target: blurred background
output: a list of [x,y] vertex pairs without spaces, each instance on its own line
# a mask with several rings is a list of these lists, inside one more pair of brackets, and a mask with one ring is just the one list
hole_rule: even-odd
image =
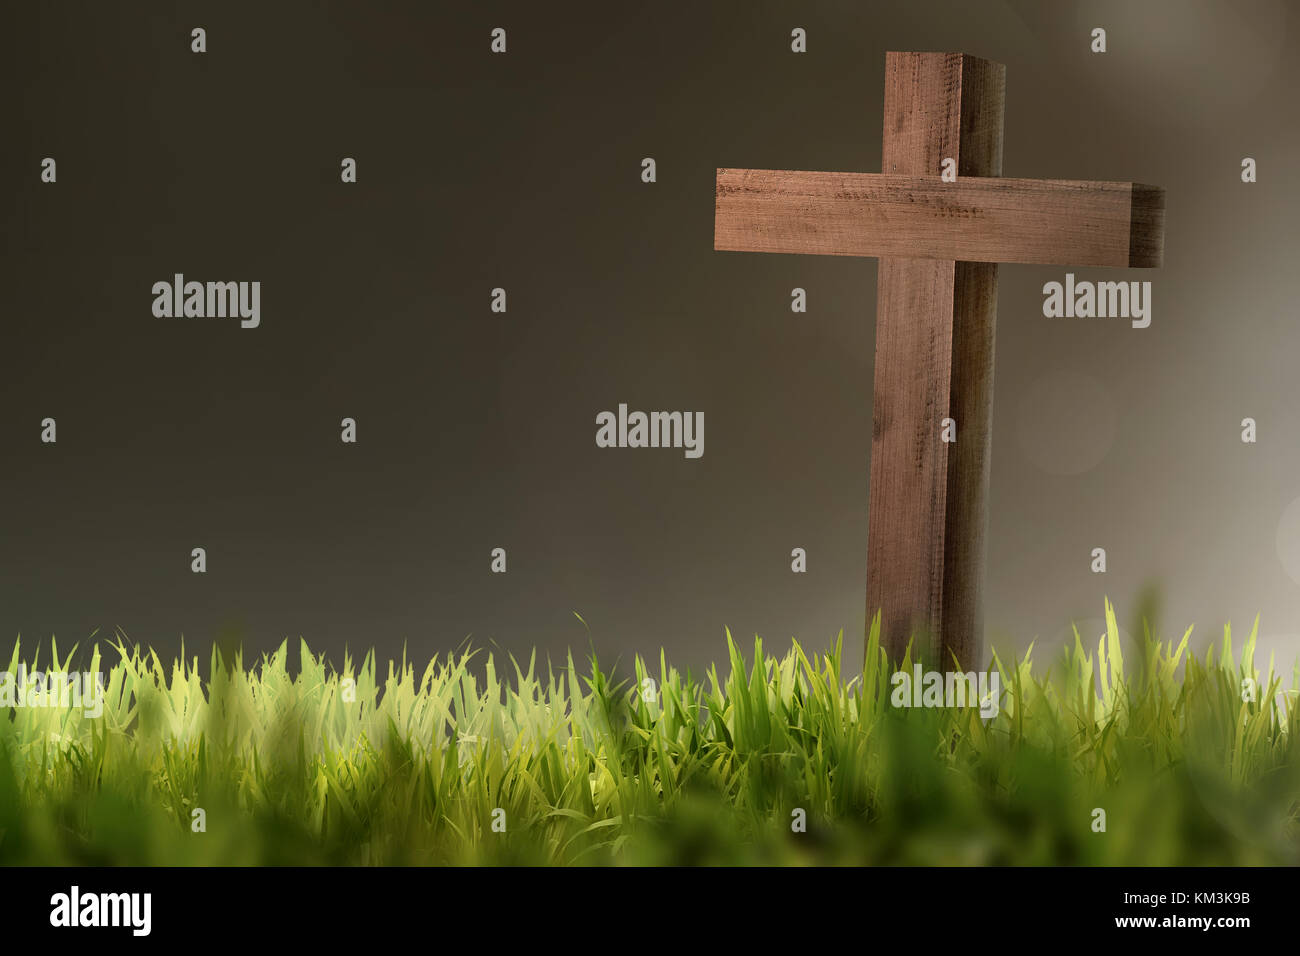
[[[713,174],[716,166],[879,171],[885,51],[960,50],[1007,64],[1004,175],[1151,182],[1167,190],[1166,264],[1158,271],[1075,269],[1077,278],[1152,280],[1153,323],[1140,331],[1117,319],[1044,319],[1041,288],[1066,268],[1006,266],[1000,272],[985,625],[998,648],[1059,645],[1074,621],[1099,634],[1105,594],[1126,621],[1157,607],[1164,630],[1209,638],[1261,615],[1261,645],[1289,662],[1300,654],[1300,387],[1295,296],[1297,9],[1281,1],[1021,2],[598,5],[195,2],[156,12],[93,3],[27,4],[11,12],[5,59],[13,71],[3,175],[7,232],[0,357],[0,638],[79,640],[120,629],[163,652],[228,639],[261,651],[297,635],[332,655],[367,647],[421,659],[470,639],[518,653],[594,647],[605,661],[664,648],[683,667],[726,658],[722,630],[824,648],[842,628],[850,662],[860,662],[864,614],[876,261],[713,252]],[[233,319],[155,319],[150,286],[180,271],[189,279],[261,281],[261,328],[243,331]],[[618,406],[705,412],[705,454],[595,448],[595,415]],[[340,443],[341,418],[357,419],[358,444]],[[507,29],[507,54],[488,52],[493,27]],[[791,288],[807,289],[808,313],[790,313]],[[57,185],[38,181],[44,157],[57,159]],[[508,550],[508,574],[489,573],[495,547]],[[191,28],[207,30],[207,54],[190,53]],[[340,183],[342,158],[357,159],[358,183]],[[493,287],[507,289],[508,313],[488,310]],[[807,549],[808,573],[790,573],[793,547]],[[58,444],[40,443],[44,417],[57,419]],[[190,573],[193,547],[207,549],[207,574]],[[1258,183],[1241,183],[1242,158],[1258,160]],[[1108,573],[1090,572],[1092,548],[1106,548]],[[1242,418],[1258,422],[1258,443],[1242,444]],[[793,28],[807,30],[807,54],[790,52]],[[641,183],[642,158],[656,159],[658,182]],[[1096,26],[1107,29],[1107,53],[1089,52]]]

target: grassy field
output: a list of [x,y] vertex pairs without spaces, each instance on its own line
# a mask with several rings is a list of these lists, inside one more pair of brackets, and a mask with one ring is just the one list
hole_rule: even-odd
[[[999,713],[986,721],[971,707],[902,708],[892,705],[893,673],[872,630],[862,674],[840,652],[808,656],[796,645],[774,657],[756,640],[748,661],[728,635],[729,671],[696,678],[681,674],[660,656],[655,670],[639,657],[624,680],[603,672],[595,660],[543,667],[472,653],[415,665],[345,660],[338,671],[300,644],[293,673],[287,644],[250,666],[212,651],[206,682],[195,658],[166,664],[150,652],[118,643],[96,647],[88,669],[105,673],[102,715],[69,706],[0,706],[0,862],[7,864],[1253,864],[1300,862],[1300,769],[1295,666],[1284,676],[1255,665],[1253,631],[1236,657],[1229,633],[1201,659],[1188,652],[1188,639],[1122,648],[1112,607],[1106,606],[1108,634],[1077,641],[1047,667],[995,658],[1002,694]],[[15,645],[9,671],[42,667]],[[67,669],[55,646],[49,670]]]

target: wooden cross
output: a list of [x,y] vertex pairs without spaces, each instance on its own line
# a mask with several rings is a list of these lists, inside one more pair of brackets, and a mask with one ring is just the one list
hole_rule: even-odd
[[[981,597],[991,425],[991,394],[998,263],[1152,267],[1162,264],[1164,197],[1160,188],[1131,183],[1014,179],[1001,177],[1005,67],[964,54],[893,52],[886,54],[882,174],[717,169],[714,246],[719,250],[879,257],[867,572],[868,622],[880,609],[882,644],[896,661],[916,634],[913,656],[969,668],[980,665],[982,653]],[[954,421],[956,442],[943,441],[943,421]],[[944,180],[945,160],[955,161],[955,181]]]

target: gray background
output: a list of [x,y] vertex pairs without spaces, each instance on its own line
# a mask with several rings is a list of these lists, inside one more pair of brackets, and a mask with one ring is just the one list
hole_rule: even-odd
[[[723,655],[722,630],[822,647],[842,628],[855,667],[863,630],[875,260],[714,253],[711,242],[715,166],[879,171],[883,57],[887,49],[961,50],[1007,64],[1005,175],[1152,182],[1168,190],[1166,265],[1158,271],[1074,269],[1079,279],[1153,279],[1153,325],[1136,331],[1123,320],[1044,319],[1041,286],[1065,268],[1003,267],[997,333],[986,624],[996,646],[1056,645],[1072,619],[1093,630],[1109,593],[1127,626],[1143,588],[1156,588],[1169,631],[1194,623],[1201,638],[1262,613],[1262,634],[1290,662],[1300,651],[1300,390],[1295,299],[1297,5],[1148,0],[1144,3],[628,4],[190,3],[162,12],[101,3],[13,4],[7,18],[6,255],[0,357],[0,635],[80,641],[115,630],[164,650],[235,637],[259,651],[297,634],[335,656],[346,646],[426,657],[472,638],[519,653],[595,646],[604,659],[667,647],[671,660],[696,667]],[[193,279],[262,281],[262,325],[152,317],[150,286],[177,271]],[[623,402],[635,409],[704,410],[706,452],[596,449],[594,415]],[[339,183],[341,157],[358,158],[359,184]],[[509,574],[489,574],[489,551],[508,548]],[[341,417],[359,420],[359,444],[339,443]],[[488,53],[492,27],[508,29],[509,53]],[[793,286],[809,290],[808,315],[788,311]],[[42,157],[58,159],[58,184],[38,182]],[[1089,53],[1091,27],[1108,29],[1109,52]],[[58,445],[38,441],[43,417],[58,418]],[[509,290],[507,315],[488,311],[493,286]],[[1110,572],[1090,574],[1089,551],[1106,547]],[[1240,183],[1241,157],[1257,158],[1260,182]],[[208,53],[189,52],[191,27],[208,29]],[[809,573],[789,572],[793,546],[808,549]],[[1259,444],[1241,444],[1242,417],[1259,421]],[[207,548],[209,573],[189,572],[192,547]],[[659,182],[640,183],[641,157],[657,158]],[[789,52],[792,27],[808,30],[809,53]]]

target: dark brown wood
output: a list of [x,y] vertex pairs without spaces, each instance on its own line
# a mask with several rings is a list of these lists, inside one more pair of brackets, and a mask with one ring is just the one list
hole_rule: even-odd
[[968,177],[945,183],[936,177],[844,172],[719,169],[716,177],[715,250],[915,258],[1009,263],[1112,267],[1147,267],[1161,265],[1164,192],[1142,184]]
[[1135,183],[1132,187],[1132,228],[1130,236],[1130,267],[1160,267],[1163,263],[1165,216],[1165,196],[1163,188]]
[[[1159,266],[1163,253],[1164,193],[1157,187],[1128,183],[1001,179],[1005,72],[1003,66],[960,53],[888,53],[886,64],[882,174],[723,169],[716,171],[715,248],[722,250],[879,256],[867,571],[868,619],[881,612],[883,645],[896,661],[911,642],[914,654],[941,668],[980,666],[983,649],[981,598],[987,513],[997,272],[999,262],[1052,263],[1087,266]],[[941,180],[944,159],[956,160],[956,182]],[[942,441],[943,422],[955,421],[956,442]]]

